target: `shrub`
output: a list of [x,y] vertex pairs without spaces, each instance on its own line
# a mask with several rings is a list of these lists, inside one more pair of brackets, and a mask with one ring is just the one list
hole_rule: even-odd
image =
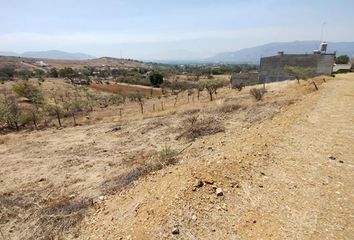
[[150,83],[154,86],[161,86],[159,85],[163,84],[164,80],[162,75],[158,73],[153,73],[155,74],[150,75]]
[[31,103],[38,105],[42,103],[44,99],[43,96],[42,92],[35,86],[32,84],[26,81],[22,81],[12,85],[12,88],[15,93],[20,97],[24,97],[28,99]]
[[57,78],[59,77],[59,73],[56,68],[51,68],[47,74],[48,77]]
[[159,154],[159,158],[163,165],[167,166],[175,163],[176,161],[177,154],[178,154],[176,150],[172,149],[169,147],[165,146],[162,150],[160,150]]
[[21,78],[23,80],[27,80],[33,76],[33,72],[26,70],[22,70],[18,72],[17,71],[17,76]]
[[9,67],[7,66],[0,69],[0,80],[4,81],[7,80],[13,80],[13,79],[15,75],[15,69],[13,67]]
[[163,149],[158,152],[157,156],[154,156],[149,159],[146,164],[149,171],[157,171],[165,167],[176,163],[177,162],[177,158],[178,152],[175,150],[165,146]]
[[254,88],[250,89],[250,95],[253,96],[256,101],[258,101],[262,100],[265,93],[265,89],[261,88]]
[[65,77],[70,78],[74,77],[78,74],[73,69],[69,67],[70,68],[64,68],[59,70],[59,72],[58,72],[60,77],[65,78]]
[[0,123],[5,124],[9,127],[12,128],[16,129],[18,132],[19,128],[20,124],[21,124],[22,112],[15,98],[11,97],[6,97],[2,99],[0,99]]

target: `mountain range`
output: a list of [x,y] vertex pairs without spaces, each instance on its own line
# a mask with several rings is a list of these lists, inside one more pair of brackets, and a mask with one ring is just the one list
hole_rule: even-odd
[[54,59],[69,60],[82,60],[93,59],[97,57],[89,55],[88,54],[80,53],[70,53],[62,51],[56,50],[50,50],[48,51],[30,51],[21,53],[9,52],[0,52],[1,57],[2,56],[15,56],[20,57],[41,58]]
[[[295,41],[291,42],[276,42],[254,47],[242,49],[234,52],[226,52],[218,54],[215,56],[205,59],[206,62],[218,63],[259,63],[261,57],[276,55],[280,51],[284,51],[284,53],[292,54],[309,53],[313,53],[313,49],[314,50],[319,48],[320,42],[318,41]],[[327,52],[332,52],[336,51],[337,55],[343,55],[345,54],[351,57],[354,57],[354,42],[329,42]]]
[[[314,50],[319,48],[320,41],[295,41],[291,42],[275,42],[231,52],[224,52],[211,57],[203,57],[203,54],[181,49],[173,51],[163,52],[163,59],[170,59],[168,60],[154,60],[153,55],[150,61],[175,64],[184,63],[245,63],[258,64],[261,57],[276,55],[278,51],[283,51],[284,53],[293,54],[307,53],[311,54]],[[53,59],[76,60],[81,60],[94,59],[97,57],[82,53],[71,53],[55,50],[50,50],[48,51],[36,51],[20,53],[10,52],[0,52],[0,56],[14,56],[23,57],[44,58]],[[354,42],[328,42],[328,52],[337,52],[337,56],[346,54],[354,58]]]

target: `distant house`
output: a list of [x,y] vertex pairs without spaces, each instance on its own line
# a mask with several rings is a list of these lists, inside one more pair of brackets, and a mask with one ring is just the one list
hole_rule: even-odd
[[313,54],[286,54],[282,51],[278,52],[278,55],[267,57],[261,58],[260,69],[259,82],[270,82],[288,80],[294,79],[294,77],[289,75],[284,67],[289,66],[307,68],[314,68],[313,76],[324,75],[331,75],[333,72],[333,68],[335,61],[336,53],[327,53],[327,43],[321,43],[321,44],[318,50],[314,50]]
[[154,73],[151,71],[149,71],[147,72],[144,74],[143,73],[143,77],[148,78]]
[[282,52],[275,56],[261,58],[259,82],[270,82],[287,80],[294,79],[294,77],[289,75],[285,69],[286,66],[302,67],[307,68],[309,67],[314,69],[314,76],[321,75],[331,75],[333,71],[333,67],[335,62],[335,53],[331,54],[316,54],[318,53],[310,54],[285,54]]
[[352,67],[352,64],[350,63],[346,64],[334,64],[333,68],[333,72],[344,71],[351,71]]
[[46,67],[51,66],[43,61],[37,61],[36,60],[35,65],[37,65],[41,67]]

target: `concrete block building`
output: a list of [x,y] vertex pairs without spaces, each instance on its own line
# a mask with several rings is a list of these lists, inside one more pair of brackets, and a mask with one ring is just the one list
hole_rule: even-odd
[[265,57],[261,58],[260,65],[259,78],[259,82],[270,82],[287,80],[294,79],[293,77],[289,75],[285,69],[286,66],[302,67],[306,68],[310,67],[314,69],[314,76],[321,75],[331,75],[333,71],[333,67],[335,62],[335,53],[321,53],[315,52],[312,54],[284,54],[284,52],[280,52],[275,56]]

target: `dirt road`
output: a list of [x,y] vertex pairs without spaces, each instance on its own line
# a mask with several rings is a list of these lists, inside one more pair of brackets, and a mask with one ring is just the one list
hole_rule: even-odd
[[[196,141],[186,153],[187,157],[182,159],[178,165],[165,169],[138,182],[136,186],[120,195],[113,196],[103,202],[101,207],[86,219],[80,239],[354,239],[354,84],[354,74],[337,75],[336,80],[328,81],[319,91],[306,96],[299,101],[285,107],[273,118],[246,127],[236,125],[229,131]],[[216,196],[213,187],[222,188],[224,196]],[[204,186],[194,187],[196,179],[203,180]],[[180,230],[178,234],[172,235],[173,228]]]

